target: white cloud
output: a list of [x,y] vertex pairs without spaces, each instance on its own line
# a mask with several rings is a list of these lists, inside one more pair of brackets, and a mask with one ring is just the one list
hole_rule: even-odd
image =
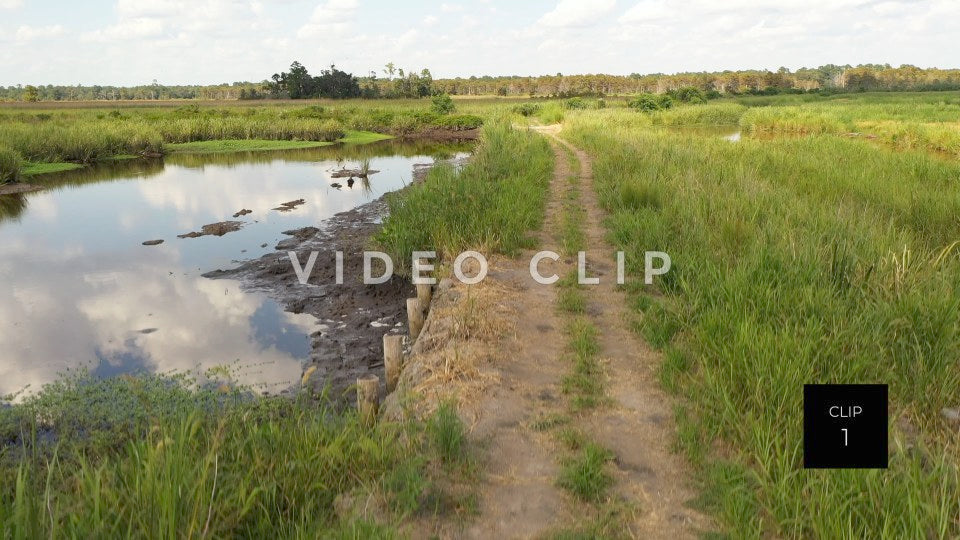
[[20,42],[55,37],[64,33],[64,29],[61,24],[36,27],[25,25],[20,26],[15,33],[15,40]]
[[618,20],[623,23],[648,23],[665,20],[673,16],[674,12],[668,5],[666,0],[644,0],[627,10]]
[[163,34],[165,26],[163,21],[159,19],[146,17],[126,20],[118,24],[112,25],[100,30],[97,30],[83,34],[80,38],[84,41],[99,42],[109,42],[136,39],[141,39],[159,36]]
[[595,23],[612,10],[616,4],[616,0],[595,0],[589,3],[578,0],[561,0],[555,8],[541,17],[537,23],[550,27],[579,27],[588,26]]
[[438,21],[438,17],[437,17],[433,15],[429,15],[423,19],[423,25],[426,26],[431,26],[435,25]]
[[316,6],[309,20],[297,32],[298,37],[303,38],[320,36],[330,33],[342,34],[348,27],[358,6],[357,0],[327,0]]
[[23,5],[23,0],[0,0],[0,9],[15,9]]

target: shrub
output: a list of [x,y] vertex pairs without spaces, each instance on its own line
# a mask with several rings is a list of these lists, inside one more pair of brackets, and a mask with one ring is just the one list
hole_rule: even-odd
[[455,106],[451,97],[447,94],[438,94],[433,97],[431,109],[434,113],[441,115],[446,115],[454,112]]
[[706,102],[706,96],[700,89],[691,86],[687,86],[674,91],[667,93],[681,102],[693,104],[701,104]]
[[661,109],[656,95],[650,94],[642,94],[628,102],[628,106],[643,112],[651,112]]
[[650,112],[672,108],[673,103],[672,98],[668,95],[664,94],[660,94],[642,93],[632,100],[628,102],[628,106],[643,112]]
[[511,111],[518,114],[527,117],[537,114],[541,110],[541,106],[536,103],[525,103],[514,106]]
[[583,98],[577,97],[573,97],[566,100],[564,104],[565,108],[572,110],[582,110],[587,108],[588,104]]

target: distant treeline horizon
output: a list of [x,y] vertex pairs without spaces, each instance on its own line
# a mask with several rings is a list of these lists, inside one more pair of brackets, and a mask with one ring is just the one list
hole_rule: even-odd
[[0,87],[0,101],[33,102],[37,101],[138,100],[200,99],[205,100],[259,100],[315,98],[417,98],[431,95],[557,97],[628,95],[642,93],[661,93],[694,87],[706,92],[736,95],[772,95],[781,93],[887,91],[931,91],[960,89],[960,69],[921,68],[910,65],[895,67],[885,64],[838,65],[830,64],[814,68],[766,70],[730,70],[715,72],[694,72],[617,75],[600,74],[520,76],[480,76],[434,79],[428,69],[406,71],[389,62],[380,73],[372,71],[362,77],[339,70],[333,65],[313,77],[300,62],[293,62],[288,72],[282,72],[260,82],[238,82],[213,85],[164,85],[157,82],[140,86],[64,85],[21,85]]

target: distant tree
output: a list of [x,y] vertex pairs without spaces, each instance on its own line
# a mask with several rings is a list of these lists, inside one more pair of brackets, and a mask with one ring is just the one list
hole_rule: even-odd
[[39,101],[39,93],[37,87],[30,85],[26,85],[23,89],[23,94],[22,100],[28,102],[35,102]]
[[313,85],[318,97],[342,98],[359,97],[361,93],[358,79],[349,73],[336,69],[335,65],[331,65],[330,69],[322,71],[319,77],[314,78]]

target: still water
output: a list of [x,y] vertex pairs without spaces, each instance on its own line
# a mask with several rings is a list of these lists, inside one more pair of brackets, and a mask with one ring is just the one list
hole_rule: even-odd
[[[413,166],[467,150],[466,146],[387,143],[350,147],[330,147],[286,152],[168,156],[165,160],[138,160],[39,178],[51,188],[38,192],[0,197],[0,395],[34,392],[66,369],[85,368],[97,375],[108,376],[133,372],[189,372],[201,378],[208,368],[230,366],[235,381],[268,392],[280,391],[298,380],[310,349],[310,334],[319,327],[312,315],[287,313],[266,295],[242,290],[238,281],[204,279],[201,274],[273,251],[285,230],[311,225],[411,183]],[[177,235],[199,230],[203,225],[226,220],[243,221],[241,230],[224,235],[179,239]],[[334,170],[357,167],[366,158],[377,172],[367,184],[331,177]],[[305,203],[286,213],[273,210],[282,203],[303,198]],[[143,246],[142,241],[164,239],[161,245]],[[232,215],[244,208],[253,212],[235,219]]]

